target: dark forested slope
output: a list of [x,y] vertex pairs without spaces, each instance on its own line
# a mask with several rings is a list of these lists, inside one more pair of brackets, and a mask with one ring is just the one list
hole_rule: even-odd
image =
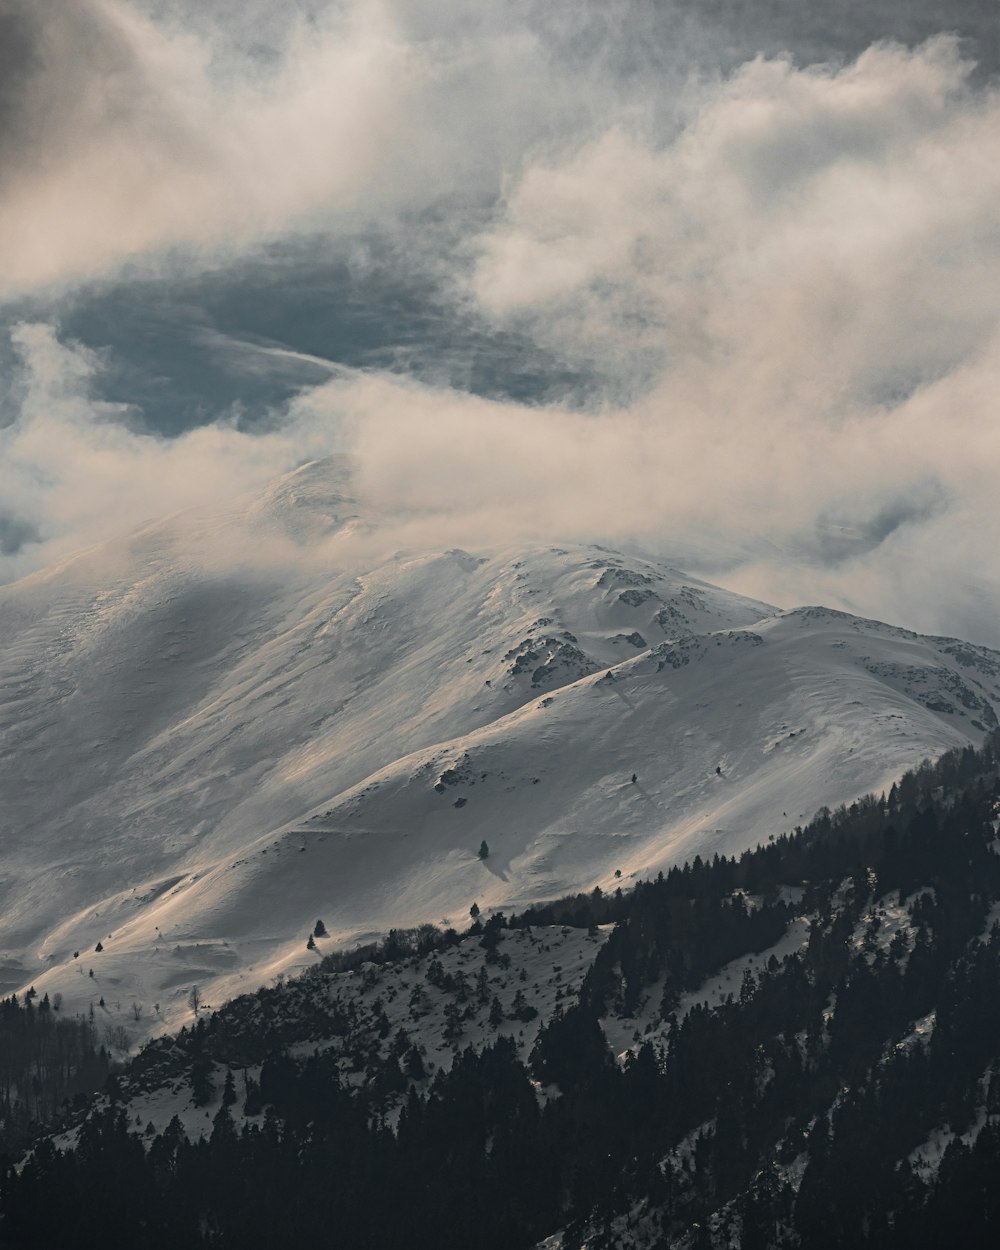
[[[6,1246],[277,1246],[319,1243],[349,1247],[514,1250],[558,1235],[564,1247],[894,1247],[993,1246],[1000,1232],[1000,858],[996,836],[1000,786],[1000,737],[954,754],[905,776],[887,796],[864,800],[735,859],[697,860],[626,893],[581,895],[514,917],[477,919],[469,934],[400,935],[357,959],[358,1002],[330,995],[331,978],[352,976],[349,960],[334,961],[301,982],[238,1000],[175,1038],[150,1045],[99,1099],[76,1136],[41,1142],[21,1170],[7,1169],[0,1198],[0,1243]],[[541,932],[591,934],[589,971],[571,993],[559,989],[548,1013],[529,1025]],[[210,1113],[202,1132],[187,1132],[178,1118],[158,1131],[135,1124],[139,1093],[172,1081]],[[387,998],[362,1010],[361,997],[388,968],[405,967],[412,979],[406,1027],[393,1031]],[[451,971],[449,952],[474,948],[484,962],[475,981]],[[431,1035],[426,995],[444,995],[440,1036]]]

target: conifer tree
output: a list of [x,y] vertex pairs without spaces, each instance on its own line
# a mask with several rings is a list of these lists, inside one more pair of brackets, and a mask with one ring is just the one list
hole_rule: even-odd
[[227,1069],[223,1090],[222,1099],[222,1105],[227,1108],[233,1105],[236,1101],[236,1095],[233,1074],[231,1069]]

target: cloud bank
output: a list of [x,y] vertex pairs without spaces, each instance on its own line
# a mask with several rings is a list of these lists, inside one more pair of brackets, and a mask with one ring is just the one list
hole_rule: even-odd
[[[495,402],[383,373],[334,371],[250,434],[230,414],[172,441],[152,436],[93,397],[101,360],[40,323],[14,329],[20,364],[9,381],[17,416],[0,434],[0,554],[15,572],[149,516],[246,487],[329,449],[353,452],[361,491],[411,541],[480,543],[531,538],[637,542],[776,603],[821,601],[933,631],[960,633],[1000,645],[1000,605],[997,394],[1000,381],[1000,99],[947,35],[913,48],[880,42],[847,62],[803,66],[790,57],[753,57],[726,74],[660,83],[563,54],[545,70],[545,37],[529,22],[509,31],[454,4],[437,16],[365,5],[340,19],[287,27],[281,54],[252,73],[206,53],[213,42],[111,0],[82,0],[73,21],[103,23],[94,48],[103,90],[70,107],[79,84],[67,68],[66,98],[48,111],[28,107],[42,71],[29,68],[14,113],[18,157],[0,200],[4,279],[10,292],[148,262],[173,246],[229,248],[351,204],[373,214],[431,202],[440,176],[454,251],[427,255],[456,306],[502,333],[514,331],[608,380],[587,410]],[[71,62],[63,24],[29,42],[50,68]],[[494,177],[500,189],[485,220],[457,192],[461,170],[478,196]],[[40,148],[64,157],[32,164],[23,140],[28,117],[40,130]],[[494,66],[476,94],[474,68]]]
[[0,74],[7,79],[0,117],[0,297],[103,274],[117,265],[177,248],[234,248],[307,219],[315,211],[351,205],[377,175],[407,132],[405,102],[420,72],[384,9],[364,4],[319,22],[293,24],[278,60],[220,66],[215,42],[175,21],[155,21],[139,7],[116,0],[59,0],[42,6],[27,0],[5,0]]

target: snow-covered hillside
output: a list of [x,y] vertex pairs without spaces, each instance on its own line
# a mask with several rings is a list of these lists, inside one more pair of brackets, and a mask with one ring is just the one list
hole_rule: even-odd
[[35,983],[76,1011],[100,1000],[135,1036],[181,1022],[192,983],[212,1003],[309,963],[305,939],[318,916],[332,935],[325,948],[395,925],[464,918],[470,903],[496,908],[652,872],[680,857],[737,849],[884,783],[924,756],[981,737],[1000,704],[1000,654],[818,609],[783,612],[713,587],[639,554],[551,542],[509,549],[398,548],[398,534],[351,497],[344,466],[324,461],[306,466],[240,506],[173,517],[0,591],[0,819],[2,823],[0,978],[5,991]]
[[[424,1090],[436,1072],[449,1069],[458,1053],[470,1047],[479,1052],[500,1037],[511,1038],[521,1062],[527,1062],[539,1033],[556,1014],[576,1004],[585,977],[612,926],[592,932],[562,925],[499,931],[493,954],[485,954],[480,937],[467,935],[428,954],[381,963],[367,961],[353,970],[295,979],[279,985],[264,999],[249,995],[229,1004],[224,1014],[228,1053],[211,1067],[212,1094],[206,1103],[195,1099],[190,1080],[191,1060],[181,1043],[165,1037],[141,1055],[122,1081],[129,1123],[161,1133],[176,1114],[191,1138],[207,1135],[220,1104],[227,1071],[232,1071],[243,1093],[248,1078],[259,1081],[262,1060],[280,1044],[293,1058],[332,1053],[345,1085],[353,1090],[380,1087],[391,1120],[405,1099],[408,1081]],[[409,1080],[387,1087],[378,1072],[396,1059]],[[242,1095],[232,1114],[240,1127],[247,1120]],[[55,1139],[60,1146],[76,1144],[76,1127]],[[607,1025],[623,1030],[624,1022],[615,1019]]]

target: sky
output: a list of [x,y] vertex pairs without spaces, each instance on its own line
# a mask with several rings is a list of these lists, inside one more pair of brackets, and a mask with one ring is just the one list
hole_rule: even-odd
[[243,493],[313,457],[349,452],[359,491],[388,517],[421,517],[426,539],[461,546],[536,539],[631,544],[783,607],[812,601],[1000,647],[1000,428],[996,419],[1000,377],[1000,17],[997,0],[767,0],[297,0],[280,6],[258,0],[0,0],[0,581],[9,582],[152,517]]

